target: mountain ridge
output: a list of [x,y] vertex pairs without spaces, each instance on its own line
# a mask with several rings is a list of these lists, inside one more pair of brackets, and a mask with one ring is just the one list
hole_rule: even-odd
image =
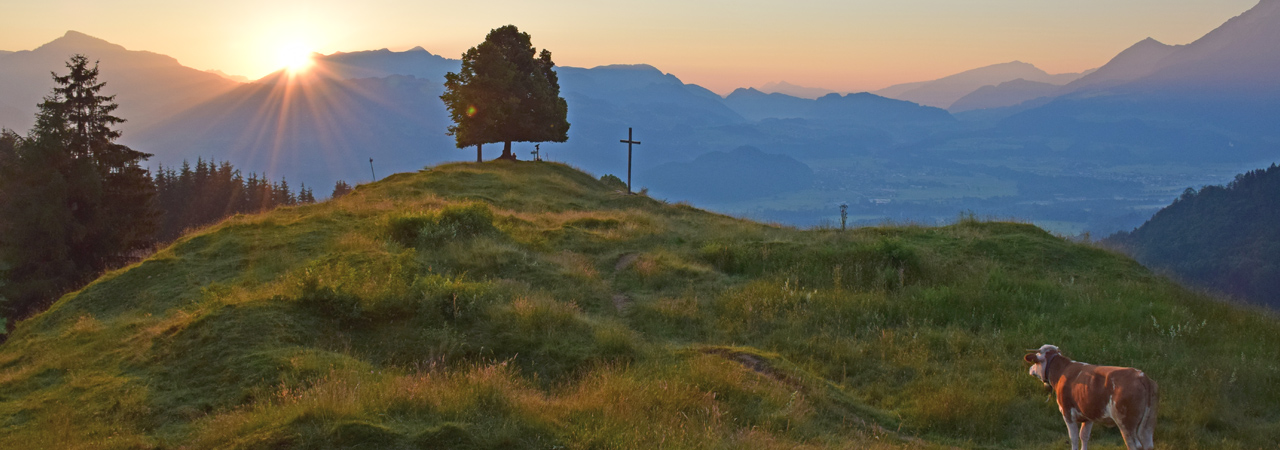
[[0,117],[0,126],[20,130],[27,130],[33,125],[36,106],[53,88],[50,71],[63,71],[67,58],[76,53],[84,53],[90,60],[99,62],[99,80],[107,83],[105,93],[117,96],[116,101],[120,106],[116,113],[127,120],[123,127],[127,134],[228,91],[240,84],[220,76],[181,65],[176,58],[152,52],[129,50],[122,46],[75,31],[68,31],[65,35],[32,50],[17,51],[4,56],[5,63],[0,67],[0,115],[6,110],[14,112]]
[[775,82],[768,82],[761,86],[759,90],[766,93],[780,93],[801,98],[816,99],[822,96],[835,92],[836,91],[824,88],[799,86],[785,81],[779,81]]
[[1060,74],[1052,75],[1031,64],[1019,61],[991,65],[965,71],[934,80],[900,84],[871,92],[885,97],[911,101],[923,105],[946,109],[961,98],[982,87],[1019,79],[1055,84],[1065,84],[1078,78],[1082,74]]
[[964,96],[949,106],[947,110],[953,113],[958,113],[976,110],[1007,107],[1019,105],[1034,100],[1055,95],[1061,91],[1062,86],[1046,83],[1031,81],[1020,78],[995,85],[990,85],[982,87]]

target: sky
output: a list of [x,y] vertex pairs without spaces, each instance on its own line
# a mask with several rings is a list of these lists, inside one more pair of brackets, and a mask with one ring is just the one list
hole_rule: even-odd
[[1034,64],[1051,73],[1078,72],[1100,66],[1125,48],[1149,36],[1167,44],[1187,44],[1257,4],[1259,0],[663,0],[632,1],[582,0],[480,0],[444,2],[418,0],[306,1],[230,0],[193,2],[168,0],[0,0],[5,25],[0,28],[0,50],[30,50],[73,29],[135,50],[146,50],[173,56],[184,65],[256,78],[283,67],[299,53],[389,49],[399,51],[418,46],[452,59],[482,41],[489,30],[510,23],[531,34],[535,47],[550,50],[557,65],[588,67],[609,64],[648,64],[724,95],[738,87],[758,86],[776,81],[849,92],[873,90],[900,83],[929,80],[988,65],[1018,60]]

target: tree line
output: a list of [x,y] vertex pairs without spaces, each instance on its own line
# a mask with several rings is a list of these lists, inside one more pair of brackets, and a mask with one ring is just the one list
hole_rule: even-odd
[[[82,55],[75,55],[67,62],[68,75],[53,75],[56,88],[40,103],[35,126],[24,137],[8,130],[0,130],[0,314],[9,329],[16,321],[46,309],[58,296],[87,282],[105,270],[119,266],[148,253],[156,244],[178,238],[185,229],[211,224],[233,214],[259,212],[276,207],[316,202],[312,190],[302,185],[296,194],[283,178],[278,183],[251,173],[247,179],[228,162],[198,160],[194,167],[185,162],[180,168],[160,167],[153,174],[139,164],[151,156],[115,142],[122,134],[115,128],[125,120],[112,114],[118,107],[113,96],[101,95],[105,83],[98,81],[98,68]],[[340,180],[335,187],[334,198],[351,191],[351,187]]]
[[[285,178],[276,183],[253,172],[247,178],[228,162],[206,161],[199,158],[193,168],[187,161],[178,168],[159,166],[151,179],[156,191],[156,205],[160,211],[159,229],[156,237],[159,242],[168,242],[179,237],[188,229],[212,224],[232,215],[265,211],[280,206],[291,206],[316,202],[313,190],[302,184],[295,195]],[[340,181],[338,190],[346,183]],[[334,192],[339,197],[342,192]]]

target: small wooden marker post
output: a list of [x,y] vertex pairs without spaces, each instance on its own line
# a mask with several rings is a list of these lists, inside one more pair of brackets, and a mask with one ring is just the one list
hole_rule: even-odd
[[846,230],[846,224],[848,213],[848,204],[840,204],[841,226],[841,230]]
[[632,145],[640,145],[642,142],[633,140],[632,133],[632,128],[628,127],[628,139],[619,142],[628,144],[628,164],[627,179],[628,193],[632,193],[631,170],[632,172]]

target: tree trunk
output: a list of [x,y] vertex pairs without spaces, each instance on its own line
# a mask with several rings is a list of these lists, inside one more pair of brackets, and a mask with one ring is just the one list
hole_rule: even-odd
[[512,160],[513,161],[517,159],[515,155],[513,154],[511,149],[512,147],[512,142],[507,140],[504,144],[503,152],[500,159]]
[[483,162],[482,155],[482,144],[478,144],[477,147],[477,163]]

